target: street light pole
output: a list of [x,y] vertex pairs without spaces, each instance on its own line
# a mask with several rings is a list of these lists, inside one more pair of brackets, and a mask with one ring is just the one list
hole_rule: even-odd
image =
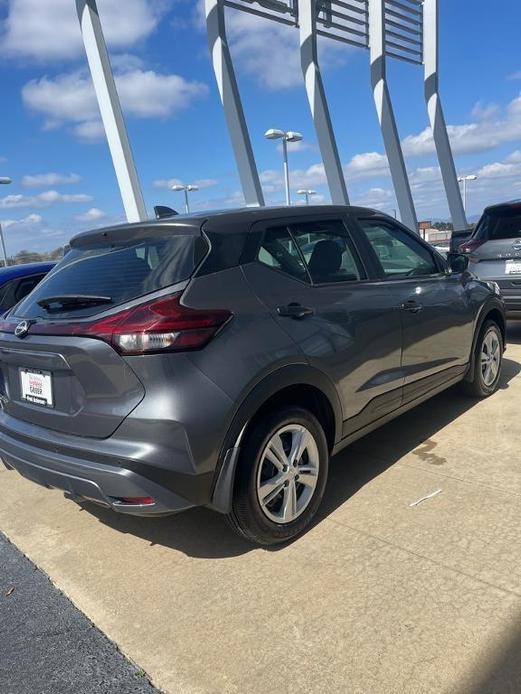
[[266,139],[282,139],[283,160],[286,201],[287,206],[291,206],[289,167],[287,142],[297,142],[302,140],[303,138],[302,134],[294,131],[284,131],[276,129],[269,129],[265,134]]
[[287,142],[285,136],[282,140],[284,167],[285,190],[286,198],[286,205],[289,206],[291,205],[290,190],[289,167],[288,157]]
[[[7,267],[8,265],[8,258],[6,248],[5,239],[0,221],[0,242],[2,250],[3,260],[4,258],[4,266]],[[7,185],[12,183],[11,179],[7,177],[0,177],[0,184]]]
[[302,195],[305,196],[306,205],[310,205],[310,198],[312,195],[316,195],[316,191],[312,190],[311,190],[302,189],[297,191],[298,195]]
[[176,192],[184,192],[185,204],[185,211],[188,215],[190,212],[189,198],[188,193],[191,192],[199,190],[198,186],[192,185],[177,184],[177,185],[172,186],[172,190]]
[[479,177],[476,175],[469,175],[467,176],[458,178],[459,183],[463,182],[463,203],[465,216],[467,212],[467,181],[474,181]]

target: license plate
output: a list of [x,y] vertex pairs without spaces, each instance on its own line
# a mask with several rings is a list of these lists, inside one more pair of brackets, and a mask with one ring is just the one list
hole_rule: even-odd
[[21,394],[23,399],[30,403],[50,407],[54,407],[52,384],[52,377],[50,372],[40,371],[33,371],[22,369],[20,370],[21,386]]
[[521,259],[517,260],[518,259],[513,260],[507,260],[505,264],[505,270],[506,274],[521,274]]

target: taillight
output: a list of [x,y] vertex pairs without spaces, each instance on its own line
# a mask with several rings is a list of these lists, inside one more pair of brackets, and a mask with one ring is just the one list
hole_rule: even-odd
[[458,253],[471,253],[481,246],[485,242],[482,240],[474,239],[470,239],[463,243],[458,247]]
[[218,331],[233,315],[228,311],[220,309],[196,309],[184,306],[180,302],[180,293],[167,297],[162,297],[103,318],[77,323],[41,322],[33,323],[30,327],[29,334],[37,334],[89,337],[97,338],[109,343],[121,354],[132,355],[166,351],[180,351],[200,349],[209,343]]

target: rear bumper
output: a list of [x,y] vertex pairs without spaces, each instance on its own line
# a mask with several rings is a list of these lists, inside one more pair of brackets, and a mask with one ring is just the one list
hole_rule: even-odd
[[[96,455],[86,455],[84,450],[74,450],[67,446],[48,447],[48,442],[31,439],[5,427],[6,415],[0,411],[0,458],[6,467],[16,471],[26,478],[44,487],[58,489],[75,498],[93,501],[120,513],[153,516],[179,512],[206,502],[209,497],[213,476],[201,474],[188,475],[158,468],[139,461],[119,458],[109,460],[104,456],[95,461]],[[123,498],[136,498],[153,497],[154,504],[124,503]],[[88,441],[81,439],[82,446],[88,446]]]

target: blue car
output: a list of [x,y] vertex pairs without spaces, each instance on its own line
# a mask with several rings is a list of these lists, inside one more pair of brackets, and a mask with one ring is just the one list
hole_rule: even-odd
[[55,265],[55,262],[42,262],[38,263],[30,263],[0,268],[0,315],[2,315],[28,295]]

